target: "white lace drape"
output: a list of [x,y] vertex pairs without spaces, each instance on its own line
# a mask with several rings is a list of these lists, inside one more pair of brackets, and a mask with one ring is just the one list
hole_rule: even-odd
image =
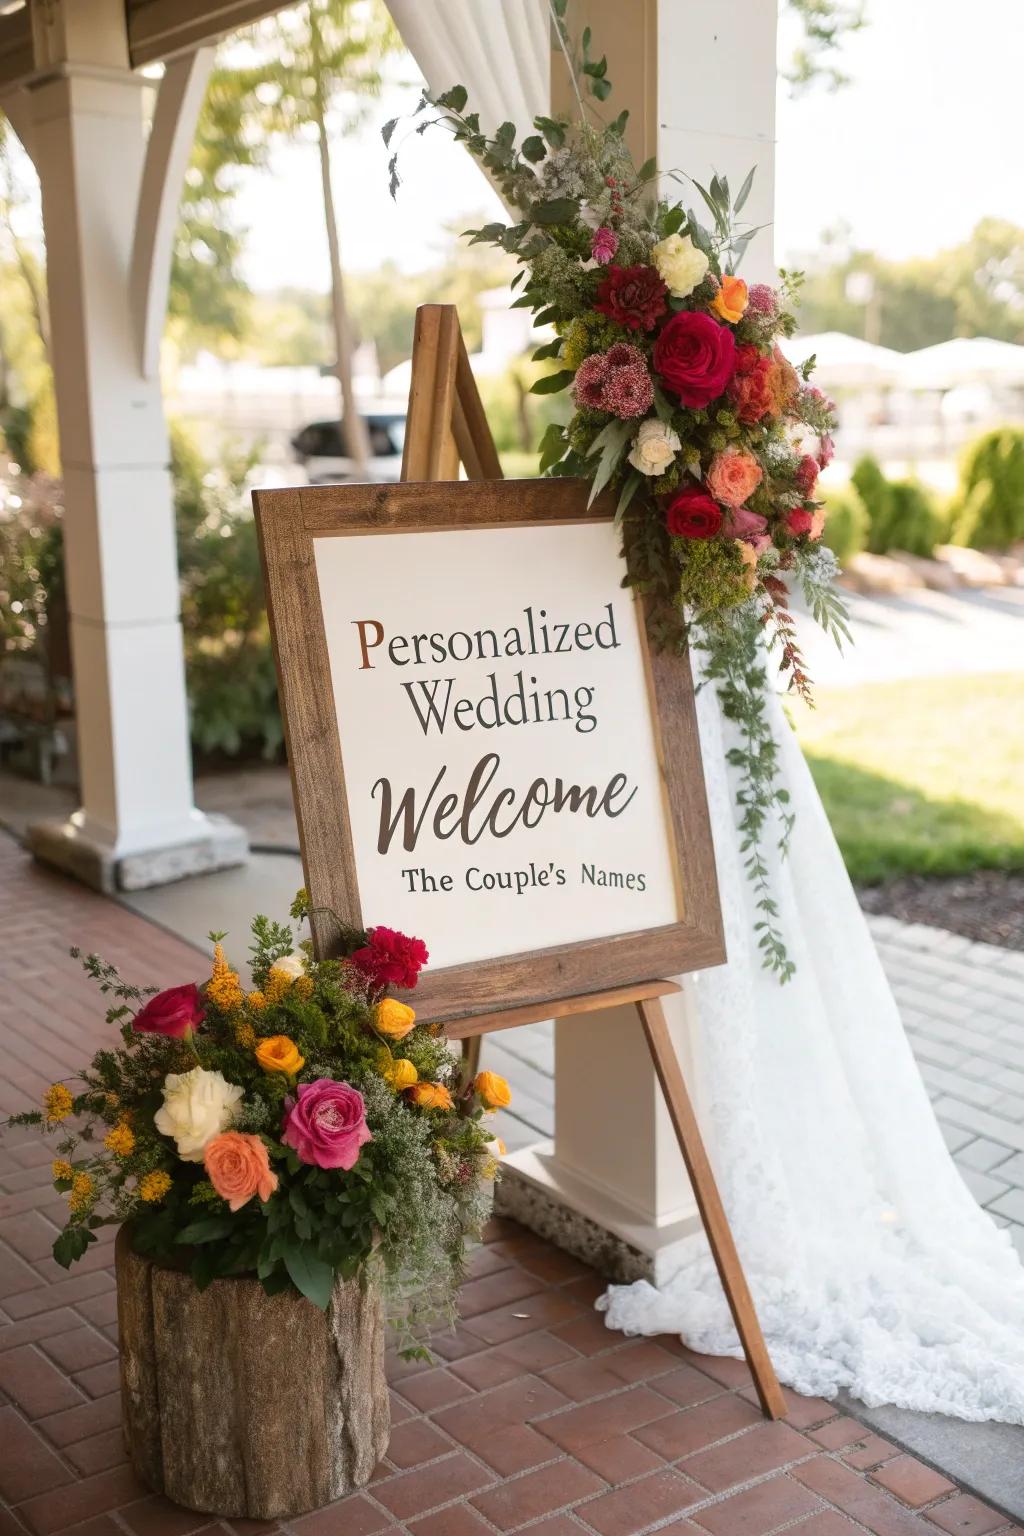
[[[972,1419],[1024,1423],[1024,1271],[1009,1239],[974,1202],[946,1150],[874,947],[805,761],[777,701],[771,707],[796,820],[789,858],[772,870],[787,946],[799,970],[785,988],[761,969],[752,938],[753,909],[735,832],[732,773],[724,764],[727,726],[710,685],[698,694],[698,709],[730,963],[696,978],[698,1092],[712,1159],[773,1360],[782,1380],[800,1392],[831,1397],[844,1386],[869,1405],[889,1404]],[[603,1301],[609,1326],[633,1333],[674,1332],[701,1353],[739,1355],[739,1347],[706,1245],[696,1238],[690,1260],[660,1292],[645,1282],[610,1289]]]

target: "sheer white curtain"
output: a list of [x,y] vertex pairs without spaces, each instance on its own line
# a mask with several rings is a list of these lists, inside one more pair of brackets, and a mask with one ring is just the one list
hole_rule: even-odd
[[390,13],[433,92],[439,92],[459,82],[468,89],[471,109],[480,110],[483,127],[493,130],[501,121],[512,120],[521,133],[527,131],[535,115],[549,111],[549,70],[550,50],[546,0],[389,0]]

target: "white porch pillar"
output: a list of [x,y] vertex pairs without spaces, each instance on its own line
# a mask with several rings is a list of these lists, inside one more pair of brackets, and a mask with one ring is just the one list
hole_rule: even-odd
[[[585,1257],[597,1258],[608,1273],[626,1280],[644,1274],[662,1283],[678,1264],[680,1242],[699,1226],[698,1214],[634,1007],[624,1007],[555,1022],[555,1137],[507,1158],[512,1175],[499,1186],[501,1207]],[[610,108],[630,110],[628,137],[637,165],[655,154],[661,171],[681,170],[706,183],[713,172],[725,173],[735,188],[755,163],[758,171],[744,215],[753,224],[767,224],[749,248],[743,270],[747,278],[771,280],[776,72],[776,6],[761,0],[632,0],[574,0],[568,11],[573,33],[591,25],[594,53],[607,52],[613,88]],[[687,1080],[700,1109],[694,1059],[696,988],[686,981],[682,994],[664,999],[666,1014]],[[555,111],[573,110],[565,65],[556,51],[552,58],[552,98]],[[666,195],[694,206],[699,219],[702,203],[697,192],[668,181]],[[714,971],[710,971],[701,986],[714,987]],[[722,772],[713,761],[705,771]]]
[[37,48],[52,69],[31,89],[31,151],[41,182],[55,385],[65,494],[65,552],[71,623],[82,809],[66,823],[42,823],[29,830],[34,853],[103,888],[136,888],[244,860],[247,840],[234,824],[201,814],[193,803],[168,443],[158,377],[143,378],[129,276],[146,151],[145,92],[152,89],[129,66],[123,0],[60,0],[37,11]]

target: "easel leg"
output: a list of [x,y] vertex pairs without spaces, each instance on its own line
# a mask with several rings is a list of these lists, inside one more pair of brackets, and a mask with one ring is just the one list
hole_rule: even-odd
[[464,1080],[468,1082],[476,1076],[479,1070],[482,1040],[482,1035],[469,1036],[462,1040],[462,1068]]
[[765,1416],[776,1419],[786,1416],[787,1408],[764,1339],[671,1038],[660,997],[636,1003],[654,1064],[688,1172],[709,1244]]

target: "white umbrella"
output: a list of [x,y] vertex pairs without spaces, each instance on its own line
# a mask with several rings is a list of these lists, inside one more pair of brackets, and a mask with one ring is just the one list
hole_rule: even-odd
[[901,382],[908,388],[944,390],[967,384],[985,384],[991,386],[1024,386],[1024,347],[991,338],[955,338],[902,356]]
[[826,389],[883,387],[898,380],[903,357],[898,352],[840,332],[830,331],[807,336],[797,335],[782,342],[782,350],[794,365],[800,365],[813,354],[817,358],[812,382]]

